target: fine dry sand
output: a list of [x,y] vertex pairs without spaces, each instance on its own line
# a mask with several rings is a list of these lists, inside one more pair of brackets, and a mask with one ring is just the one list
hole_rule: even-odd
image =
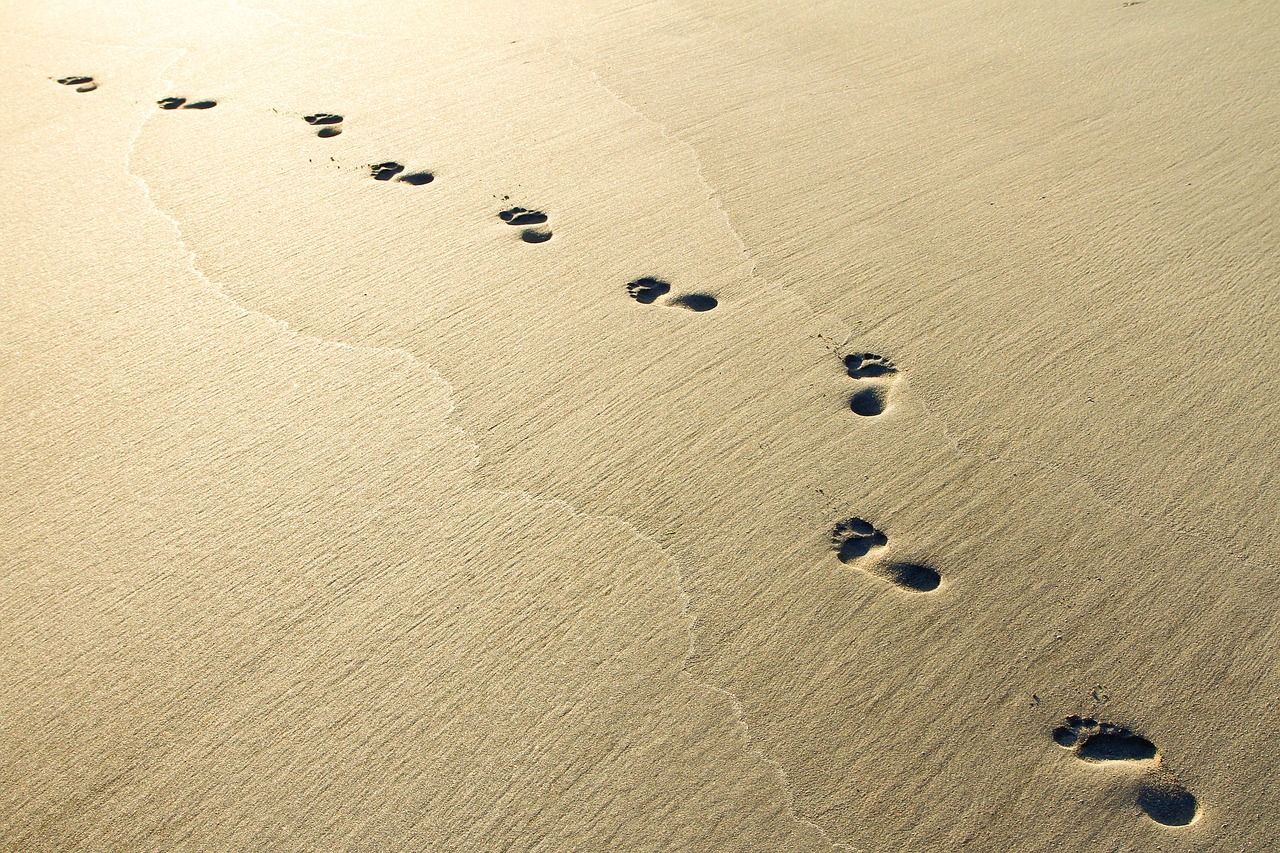
[[1280,227],[1280,5],[1266,0],[952,0],[553,2],[23,1],[1,12],[2,127],[0,509],[0,849],[90,851],[1265,851],[1280,848]]

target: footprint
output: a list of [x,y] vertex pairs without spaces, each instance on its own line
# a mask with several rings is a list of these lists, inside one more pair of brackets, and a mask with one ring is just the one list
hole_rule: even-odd
[[1165,826],[1179,827],[1188,825],[1196,820],[1199,815],[1199,806],[1196,798],[1171,776],[1164,774],[1156,778],[1145,781],[1138,790],[1137,805],[1145,814],[1155,822]]
[[[630,297],[642,304],[651,304],[670,292],[671,287],[668,282],[652,277],[642,277],[627,284],[626,288]],[[695,293],[681,295],[665,300],[664,304],[676,306],[697,312],[704,312],[717,308],[718,302],[712,295]]]
[[1198,801],[1163,765],[1163,759],[1154,743],[1129,728],[1084,717],[1072,715],[1051,732],[1051,737],[1060,747],[1070,750],[1080,760],[1096,764],[1128,763],[1146,772],[1137,788],[1136,805],[1157,824],[1176,827],[1191,824],[1199,815]]
[[660,297],[666,295],[670,290],[670,283],[651,277],[642,277],[628,284],[627,289],[630,296],[641,304],[652,304]]
[[212,100],[204,100],[187,102],[187,99],[179,97],[165,97],[156,102],[162,109],[169,110],[174,110],[179,108],[186,109],[193,109],[202,110],[211,108],[217,105],[217,102]]
[[391,161],[371,165],[370,170],[374,179],[380,181],[389,181],[393,179],[416,186],[428,184],[434,180],[434,174],[428,171],[420,171],[401,175],[405,167],[399,163]]
[[896,373],[897,369],[888,358],[872,353],[853,353],[845,356],[844,361],[848,374],[852,378],[858,379],[877,378]]
[[516,206],[498,213],[500,219],[510,225],[517,226],[540,224],[547,222],[548,218],[546,214],[540,211],[532,210]]
[[81,76],[77,75],[57,79],[56,82],[62,85],[67,86],[75,87],[75,91],[83,93],[93,91],[98,87],[93,77],[88,76]]
[[380,181],[388,181],[404,170],[404,166],[395,162],[383,162],[385,163],[373,164],[370,167],[371,173],[374,179]]
[[1158,754],[1154,744],[1127,728],[1073,715],[1067,718],[1065,724],[1052,731],[1053,738],[1060,746],[1073,750],[1080,759],[1093,762],[1118,761],[1139,761],[1153,759]]
[[[499,218],[508,225],[520,227],[545,224],[548,220],[547,215],[541,211],[517,206],[503,211],[498,214]],[[520,237],[524,242],[536,244],[545,242],[551,239],[552,235],[551,229],[535,228],[525,228],[520,233]]]
[[885,579],[905,589],[918,592],[930,592],[938,588],[941,582],[940,574],[935,570],[927,566],[915,563],[905,562],[894,562],[883,565],[877,573]]
[[342,133],[342,126],[343,116],[337,114],[323,113],[317,113],[310,115],[304,116],[304,120],[310,125],[319,127],[315,135],[321,138],[332,138]]
[[[836,525],[831,534],[832,545],[842,563],[851,564],[859,561],[875,549],[885,546],[888,541],[887,536],[870,522],[858,517],[853,517]],[[872,561],[864,565],[860,563],[858,567],[905,590],[916,592],[930,592],[938,588],[941,582],[940,573],[929,567],[918,563],[895,561]]]
[[887,394],[885,389],[878,386],[874,386],[857,391],[851,396],[849,402],[849,407],[855,414],[866,417],[873,417],[883,413],[887,405]]
[[679,306],[695,312],[703,312],[711,310],[717,306],[718,302],[714,297],[704,294],[687,294],[672,299],[669,304]]
[[886,357],[871,352],[860,352],[846,355],[843,360],[848,376],[864,383],[865,387],[860,388],[849,399],[849,407],[855,414],[865,417],[873,417],[881,414],[887,409],[890,388],[898,371],[895,365]]
[[832,542],[842,563],[848,564],[866,555],[874,548],[887,544],[887,536],[864,519],[853,517],[836,525],[832,532]]

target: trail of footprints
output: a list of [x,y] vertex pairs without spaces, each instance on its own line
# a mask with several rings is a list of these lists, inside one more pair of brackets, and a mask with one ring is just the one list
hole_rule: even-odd
[[[1153,743],[1129,728],[1073,715],[1051,732],[1053,741],[1085,763],[1131,767],[1136,774],[1135,805],[1155,823],[1169,827],[1182,827],[1194,822],[1201,812],[1197,799],[1164,767],[1163,758]],[[911,595],[932,594],[944,587],[941,573],[924,563],[883,557],[890,538],[870,521],[856,516],[839,521],[830,532],[830,544],[839,562]],[[848,398],[849,410],[861,417],[877,417],[885,411],[900,371],[890,359],[872,352],[853,352],[842,358],[847,376],[857,384]],[[670,282],[650,275],[627,282],[625,291],[638,305],[678,307],[697,313],[710,311],[720,304],[713,295],[694,292],[673,294]],[[520,241],[538,245],[552,239],[548,216],[543,210],[511,205],[496,215],[503,224],[517,229]],[[389,161],[368,165],[372,180],[422,186],[433,182],[435,174],[428,170],[405,171],[403,163]],[[319,111],[302,117],[319,138],[333,138],[343,133],[343,115]],[[218,105],[214,100],[192,100],[182,97],[165,97],[156,102],[162,110],[206,110]],[[92,76],[75,75],[55,79],[57,83],[84,94],[99,87]]]

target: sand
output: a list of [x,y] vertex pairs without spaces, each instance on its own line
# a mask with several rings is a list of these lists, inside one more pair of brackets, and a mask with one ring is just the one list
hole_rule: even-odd
[[0,348],[0,618],[0,850],[1261,851],[1280,847],[1280,576],[1280,330],[1279,6],[1252,0],[617,3],[193,2],[98,2],[6,6],[0,54],[5,89]]

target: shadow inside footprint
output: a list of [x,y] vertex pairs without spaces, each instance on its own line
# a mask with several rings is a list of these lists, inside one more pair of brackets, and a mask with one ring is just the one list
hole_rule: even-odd
[[1074,749],[1077,756],[1083,760],[1095,762],[1120,761],[1141,761],[1155,758],[1158,753],[1155,744],[1125,727],[1073,715],[1068,717],[1063,725],[1055,728],[1051,734],[1056,743],[1065,748]]
[[941,580],[938,572],[930,567],[913,563],[900,563],[887,564],[880,572],[886,579],[906,589],[918,592],[930,592],[938,588]]
[[57,79],[57,83],[67,86],[75,87],[75,91],[83,93],[93,91],[98,87],[92,77],[76,75]]
[[897,369],[887,358],[873,353],[852,353],[845,357],[844,361],[849,377],[857,379],[876,378],[896,373]]
[[688,294],[677,297],[669,303],[692,311],[699,312],[705,312],[713,309],[718,306],[718,301],[712,296],[705,294]]
[[1194,821],[1199,813],[1198,800],[1164,769],[1159,752],[1154,743],[1126,727],[1072,715],[1051,732],[1051,736],[1059,746],[1073,751],[1077,758],[1092,763],[1123,762],[1152,762],[1138,765],[1148,771],[1138,790],[1137,806],[1154,821],[1165,826],[1184,826]]
[[844,563],[850,563],[864,556],[874,548],[887,544],[887,536],[864,519],[853,517],[836,525],[832,532],[831,538],[839,559]]
[[641,304],[651,304],[670,291],[670,283],[651,277],[643,277],[627,284],[627,290],[630,296]]
[[856,414],[866,417],[876,416],[882,414],[886,407],[886,393],[883,388],[873,386],[860,390],[851,396],[849,403],[850,409]]
[[1100,732],[1087,737],[1077,746],[1077,756],[1084,760],[1098,762],[1111,761],[1140,761],[1155,758],[1157,753],[1155,745],[1146,739],[1127,730],[1116,732]]
[[179,108],[186,109],[205,110],[216,106],[218,102],[211,100],[204,100],[187,102],[187,99],[179,97],[166,97],[156,102],[162,109],[169,110],[174,110]]
[[397,180],[415,186],[419,186],[431,183],[434,179],[433,173],[426,171],[411,173],[400,176]]
[[521,207],[513,207],[498,213],[499,218],[504,222],[512,226],[521,226],[543,224],[548,221],[547,215],[541,211],[528,209]]
[[1167,826],[1184,826],[1193,822],[1198,814],[1198,802],[1194,795],[1174,782],[1160,781],[1162,782],[1144,784],[1138,794],[1137,805],[1149,817],[1157,823]]
[[373,179],[380,181],[389,181],[398,174],[403,171],[405,167],[403,165],[393,161],[390,161],[382,163],[369,165]]
[[520,237],[524,242],[534,244],[542,243],[550,240],[553,236],[551,231],[547,229],[526,228],[520,233]]
[[335,137],[343,132],[340,125],[343,120],[343,116],[337,114],[323,113],[318,113],[304,116],[304,120],[310,125],[319,127],[315,134],[321,138],[330,138]]

